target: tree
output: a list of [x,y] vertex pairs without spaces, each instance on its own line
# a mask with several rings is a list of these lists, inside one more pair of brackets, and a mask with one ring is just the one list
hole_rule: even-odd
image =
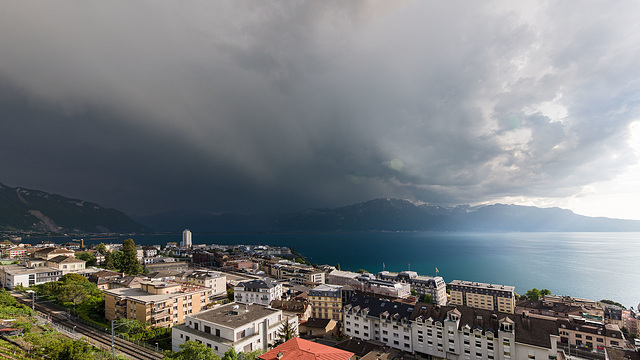
[[239,360],[239,355],[236,351],[235,348],[231,347],[225,353],[222,359],[223,360]]
[[136,275],[142,272],[141,266],[137,258],[137,250],[133,239],[127,239],[123,241],[122,254],[121,266],[120,270],[130,275]]
[[97,260],[95,256],[92,253],[88,252],[79,252],[75,254],[75,257],[86,262],[86,266],[94,266],[97,264]]
[[104,253],[105,259],[103,266],[107,269],[111,270],[115,270],[116,269],[114,263],[113,255],[111,252],[107,252],[105,255]]
[[358,269],[357,272],[361,274],[365,274],[369,272],[368,271],[364,269]]
[[551,291],[547,289],[544,289],[540,290],[540,296],[543,297],[547,295],[551,295]]
[[229,300],[230,301],[234,301],[234,290],[231,286],[231,288],[227,289],[227,296]]
[[190,360],[194,359],[203,360],[220,360],[220,358],[215,354],[211,348],[207,348],[205,344],[190,340],[180,345],[181,350],[177,352],[165,351],[163,359],[182,360]]
[[283,322],[282,326],[278,329],[275,335],[276,339],[271,346],[275,347],[297,336],[297,331],[295,327],[289,322],[289,317]]
[[532,301],[537,301],[540,297],[540,292],[537,288],[533,288],[533,289],[528,290],[525,295],[527,299],[528,299]]
[[420,301],[431,304],[433,303],[433,300],[431,294],[426,294],[421,297]]
[[341,270],[341,268],[340,263],[337,263],[336,268],[337,270]]
[[106,256],[107,252],[108,254],[109,252],[106,247],[104,243],[99,243],[95,248],[95,250],[99,252],[101,254],[105,256]]

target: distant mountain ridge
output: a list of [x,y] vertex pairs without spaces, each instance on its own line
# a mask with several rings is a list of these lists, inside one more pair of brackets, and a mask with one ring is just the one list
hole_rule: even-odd
[[67,233],[126,233],[151,231],[150,229],[137,223],[119,210],[104,208],[96,204],[35,190],[20,188],[13,188],[0,183],[0,230],[9,231],[25,231]]
[[255,215],[231,213],[213,214],[176,211],[137,219],[140,222],[159,231],[180,231],[185,228],[198,232],[271,231],[322,232],[345,231],[445,231],[500,232],[514,231],[529,232],[565,232],[640,231],[640,221],[589,217],[576,214],[566,209],[497,204],[493,205],[474,207],[463,205],[450,208],[427,205],[417,205],[407,200],[393,199],[375,199],[364,202],[337,208],[309,209],[295,213],[275,215]]

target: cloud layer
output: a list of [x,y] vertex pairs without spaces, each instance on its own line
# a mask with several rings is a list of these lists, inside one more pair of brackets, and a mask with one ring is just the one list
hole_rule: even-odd
[[610,179],[638,161],[628,142],[630,125],[638,119],[640,44],[635,17],[640,11],[638,2],[517,2],[448,3],[364,1],[228,2],[108,2],[86,3],[45,1],[38,3],[5,2],[0,13],[0,153],[1,181],[13,186],[31,187],[97,202],[136,214],[148,214],[177,208],[222,211],[290,210],[308,207],[335,206],[378,197],[398,197],[444,205],[485,202],[508,197],[556,199],[575,195],[594,182]]

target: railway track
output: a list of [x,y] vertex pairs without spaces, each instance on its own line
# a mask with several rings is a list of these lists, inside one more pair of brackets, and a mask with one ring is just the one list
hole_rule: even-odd
[[[98,330],[94,328],[69,319],[66,311],[57,310],[46,304],[38,304],[36,301],[35,308],[43,317],[50,319],[51,322],[65,328],[68,333],[88,338],[90,344],[106,351],[111,352],[111,334]],[[131,359],[150,360],[157,360],[162,359],[163,355],[154,351],[122,339],[115,336],[114,341],[115,352],[126,356]],[[14,294],[17,300],[27,305],[32,305],[30,299],[23,296]]]

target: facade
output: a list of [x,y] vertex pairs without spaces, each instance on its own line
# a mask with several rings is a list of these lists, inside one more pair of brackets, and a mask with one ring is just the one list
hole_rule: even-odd
[[350,285],[354,290],[380,296],[398,298],[404,298],[409,297],[411,293],[409,284],[405,283],[395,282],[387,280],[380,280],[371,274],[361,274],[347,271],[333,270],[327,276],[327,283],[334,285]]
[[17,284],[26,287],[33,285],[38,285],[49,282],[58,280],[63,274],[61,270],[53,268],[44,267],[32,268],[28,268],[21,265],[5,265],[0,267],[0,281],[2,286],[12,290]]
[[416,292],[420,296],[429,295],[435,304],[446,305],[447,301],[446,284],[443,278],[438,276],[434,277],[417,275],[417,272],[411,271],[403,271],[399,273],[395,273],[387,271],[382,271],[375,275],[378,279],[383,280],[402,283],[406,283],[410,284],[410,288]]
[[267,306],[274,300],[279,300],[282,298],[283,290],[283,286],[275,280],[270,278],[265,278],[263,279],[247,281],[238,283],[234,288],[234,294],[235,302],[242,304],[259,304]]
[[270,266],[269,267],[270,274],[278,279],[285,279],[289,280],[293,283],[303,284],[308,283],[325,284],[325,273],[310,266],[306,265],[277,263]]
[[515,287],[510,286],[453,280],[450,284],[450,305],[466,306],[498,312],[515,313]]
[[4,254],[11,258],[21,258],[26,256],[27,254],[27,249],[22,246],[15,246],[17,247],[13,247],[3,250],[3,254]]
[[592,350],[604,350],[604,347],[615,347],[620,348],[624,347],[624,338],[619,326],[612,324],[603,324],[599,322],[582,319],[568,318],[570,319],[560,319],[557,321],[561,343],[574,345]]
[[185,229],[183,232],[181,247],[191,247],[192,245],[192,234],[190,230],[189,229]]
[[226,275],[219,272],[211,271],[195,271],[186,277],[187,283],[193,284],[207,288],[212,290],[212,296],[214,296],[226,293]]
[[155,326],[170,327],[176,324],[183,323],[188,315],[202,311],[208,303],[211,290],[202,287],[166,282],[141,282],[139,288],[122,288],[105,290],[105,318],[109,321],[122,318],[135,319]]
[[322,284],[309,291],[308,296],[309,303],[311,304],[312,310],[311,318],[327,319],[334,320],[338,322],[342,320],[342,286],[336,285]]
[[281,311],[257,304],[241,304],[232,303],[226,305],[187,316],[184,325],[173,326],[172,333],[172,351],[180,351],[179,346],[189,340],[199,342],[204,344],[222,358],[227,350],[233,348],[239,352],[248,352],[258,350],[267,350],[268,346],[276,340],[277,332],[286,320],[294,327],[297,335],[297,318],[287,319]]
[[352,298],[344,312],[345,334],[361,340],[377,340],[391,348],[411,353],[420,358],[432,359],[437,358],[453,360],[543,360],[556,359],[557,351],[558,331],[556,322],[552,320],[519,316],[514,314],[500,313],[463,306],[441,306],[433,304],[419,303],[414,306],[359,295]]
[[73,257],[69,256],[60,255],[47,260],[47,266],[53,268],[61,270],[64,274],[85,269],[86,262],[83,260],[77,259]]

